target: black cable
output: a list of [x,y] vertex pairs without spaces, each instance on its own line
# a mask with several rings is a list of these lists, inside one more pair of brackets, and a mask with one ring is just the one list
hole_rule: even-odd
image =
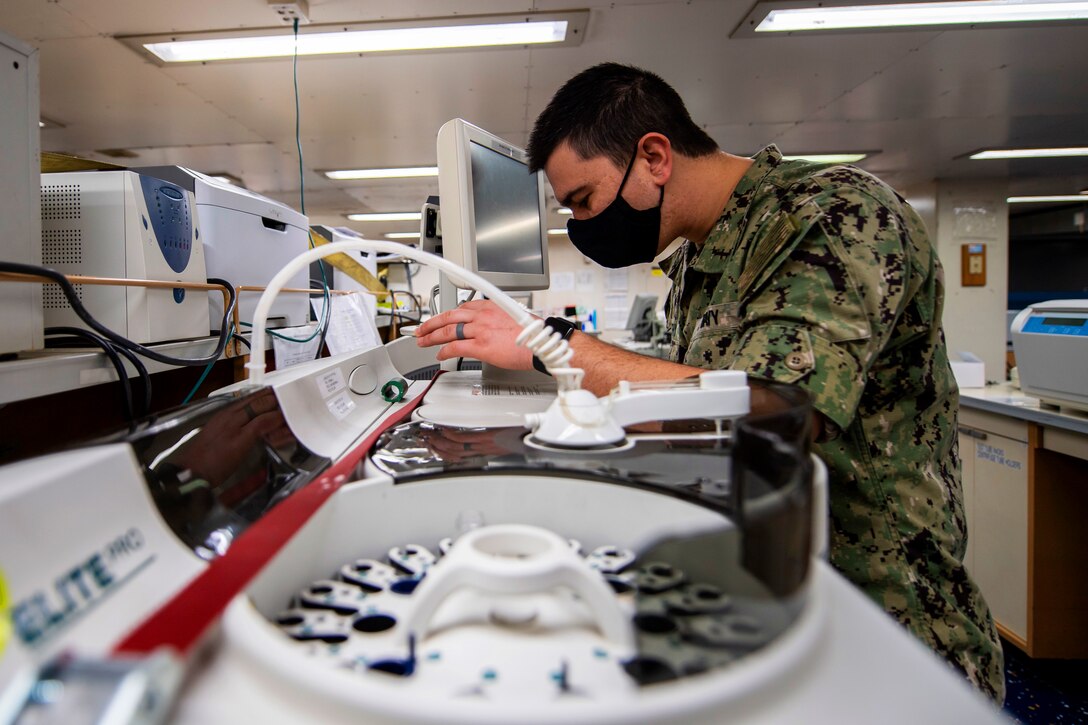
[[229,337],[228,332],[229,324],[236,302],[236,294],[233,286],[227,281],[216,278],[207,278],[208,283],[226,286],[229,293],[229,303],[224,309],[217,347],[212,355],[202,358],[175,358],[161,353],[134,342],[107,328],[92,317],[82,304],[73,286],[64,275],[52,269],[40,266],[9,262],[0,262],[0,271],[44,277],[58,284],[78,317],[98,334],[116,344],[144,357],[172,366],[203,366],[218,359],[223,354]]
[[[399,311],[393,312],[392,311],[389,313],[391,317],[396,317],[400,319],[409,323],[418,323],[421,321],[419,317],[413,317],[410,315]],[[381,312],[384,314],[384,311]]]
[[390,295],[393,309],[396,309],[397,294],[406,295],[412,300],[413,304],[418,308],[418,302],[412,293],[401,290],[390,290]]
[[[300,205],[302,215],[306,214],[303,152],[301,144],[301,121],[300,98],[298,78],[298,48],[299,20],[296,16],[293,22],[294,48],[292,68],[295,109],[295,137],[298,156],[298,162],[300,185]],[[322,278],[324,294],[325,313],[318,344],[314,359],[321,359],[331,317],[331,297],[328,291],[328,280],[323,259],[319,258],[317,262]],[[311,249],[315,246],[311,238],[310,243]]]
[[150,376],[146,367],[137,355],[128,349],[118,346],[114,346],[118,353],[124,357],[133,365],[140,377],[144,392],[143,397],[143,404],[139,412],[141,417],[150,413],[151,407],[152,385]]
[[[124,348],[113,344],[101,337],[82,328],[60,326],[47,328],[44,334],[65,334],[76,338],[87,339],[91,336],[95,338],[92,342],[101,347],[107,345],[118,354],[122,356],[130,362],[140,378],[143,390],[143,403],[137,411],[139,417],[147,415],[150,411],[152,392],[152,382],[146,366],[133,352]],[[53,342],[63,343],[63,340],[57,340]]]
[[328,308],[325,312],[318,344],[314,359],[316,360],[321,358],[326,339],[327,333],[331,322],[332,310],[332,296],[326,288],[323,299]]
[[91,332],[80,328],[66,327],[47,327],[44,332],[45,336],[56,335],[67,335],[71,337],[89,342],[101,349],[113,366],[121,384],[122,396],[125,412],[125,416],[131,431],[135,426],[136,415],[134,410],[131,387],[127,372],[117,350],[110,342]]

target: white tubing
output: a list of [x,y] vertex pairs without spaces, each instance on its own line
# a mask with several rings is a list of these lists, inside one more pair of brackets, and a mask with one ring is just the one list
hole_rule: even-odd
[[[581,370],[566,368],[573,353],[566,341],[494,285],[483,278],[441,257],[404,244],[382,241],[360,239],[323,245],[309,250],[290,261],[268,284],[255,309],[252,331],[252,349],[263,351],[265,343],[267,316],[277,295],[299,269],[318,259],[340,252],[356,251],[383,252],[410,258],[415,261],[436,267],[459,281],[469,284],[493,301],[524,330],[517,338],[518,344],[523,344],[542,360],[564,388],[580,388]],[[251,355],[247,367],[251,384],[262,385],[265,371],[263,356]]]
[[436,267],[458,280],[471,285],[478,291],[493,301],[519,325],[524,327],[537,319],[493,284],[479,276],[439,256],[400,243],[361,239],[318,246],[294,258],[273,277],[262,294],[256,307],[252,327],[252,349],[249,361],[246,365],[249,382],[262,386],[265,370],[264,355],[267,317],[273,303],[278,294],[288,283],[294,274],[312,262],[330,255],[343,252],[362,251],[394,254]]
[[529,348],[543,363],[548,371],[556,379],[559,392],[580,389],[584,373],[582,369],[569,367],[569,363],[574,354],[568,342],[562,338],[561,334],[537,318],[532,318],[523,327],[522,332],[516,337],[516,343]]

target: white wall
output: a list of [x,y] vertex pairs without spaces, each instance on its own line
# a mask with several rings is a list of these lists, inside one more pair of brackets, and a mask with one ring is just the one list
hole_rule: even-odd
[[[549,262],[553,285],[550,289],[533,293],[533,308],[546,315],[561,314],[565,306],[578,306],[597,311],[598,328],[602,330],[602,338],[608,341],[630,335],[621,328],[625,321],[635,294],[652,294],[658,296],[658,309],[662,310],[671,285],[669,279],[659,272],[653,275],[651,264],[641,264],[619,270],[609,270],[598,265],[582,255],[565,236],[551,236],[549,243]],[[619,327],[611,328],[606,325],[609,306],[615,308],[622,319]],[[557,289],[567,284],[569,288]]]
[[[950,353],[954,358],[959,351],[971,351],[985,361],[987,380],[1005,380],[1006,320],[1008,267],[1008,237],[1007,182],[1003,180],[974,180],[970,181],[939,181],[903,190],[904,194],[926,222],[944,268],[946,293],[943,322]],[[962,283],[961,246],[970,242],[980,242],[986,244],[986,285],[977,287],[964,287]]]

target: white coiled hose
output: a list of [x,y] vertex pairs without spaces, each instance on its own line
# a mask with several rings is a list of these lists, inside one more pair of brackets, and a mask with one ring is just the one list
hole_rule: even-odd
[[573,354],[567,341],[490,282],[477,275],[441,257],[404,244],[383,241],[360,239],[318,246],[294,258],[273,277],[262,294],[255,309],[252,330],[252,353],[246,366],[251,384],[262,385],[266,368],[264,358],[267,316],[276,297],[298,271],[314,261],[337,253],[359,251],[394,254],[435,267],[446,273],[460,286],[469,286],[492,300],[523,329],[516,339],[517,343],[526,347],[541,360],[556,379],[561,391],[580,388],[583,370],[567,366]]
[[559,333],[539,319],[532,316],[516,339],[517,344],[527,347],[541,360],[549,372],[556,380],[559,391],[580,389],[584,374],[583,369],[570,367],[569,363],[574,354],[568,343]]

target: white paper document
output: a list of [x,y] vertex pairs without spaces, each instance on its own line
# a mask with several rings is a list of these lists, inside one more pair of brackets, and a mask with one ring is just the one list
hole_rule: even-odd
[[582,292],[591,292],[595,288],[596,278],[596,273],[592,270],[580,270],[575,273],[575,286],[577,291]]
[[550,291],[569,291],[574,289],[575,285],[575,277],[573,272],[555,272],[550,274]]
[[[315,359],[320,341],[320,335],[313,332],[318,328],[312,325],[298,327],[277,329],[275,335],[271,335],[276,369],[281,370],[297,364],[310,361]],[[298,340],[303,340],[313,335],[312,339],[305,342],[298,342],[282,339],[278,335],[284,336]]]
[[605,298],[604,321],[604,329],[625,329],[630,306],[627,293],[606,293]]
[[628,271],[625,267],[620,269],[607,269],[605,280],[607,292],[621,292],[626,293],[628,289]]
[[[348,352],[364,351],[378,346],[382,343],[375,324],[376,302],[372,295],[360,293],[345,295],[330,295],[332,313],[326,338],[326,344],[332,356]],[[319,320],[323,318],[323,298],[312,298],[311,303]]]

